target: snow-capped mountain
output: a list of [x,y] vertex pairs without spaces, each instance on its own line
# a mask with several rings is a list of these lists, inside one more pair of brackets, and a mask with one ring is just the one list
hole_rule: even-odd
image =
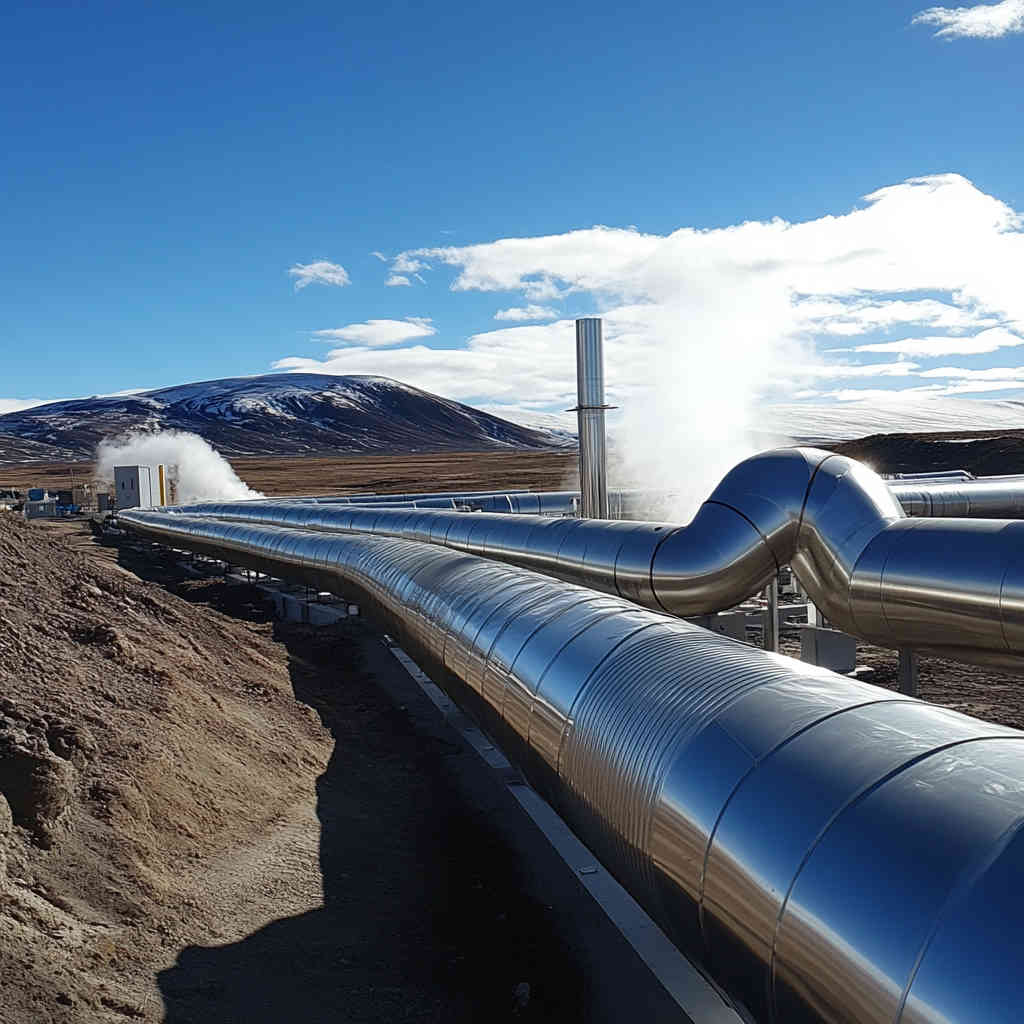
[[[133,394],[60,401],[0,415],[0,464],[91,458],[99,441],[137,430],[181,429],[199,434],[227,455],[309,455],[563,448],[575,445],[575,415],[490,406],[480,410],[383,377],[278,374],[194,383]],[[914,395],[885,400],[763,406],[756,426],[772,444],[785,437],[826,444],[880,433],[1024,431],[1024,403],[1010,400],[978,400]],[[614,445],[617,423],[613,414],[607,427]]]
[[0,463],[92,457],[98,442],[136,430],[178,429],[198,433],[226,455],[312,455],[559,448],[567,444],[564,435],[514,423],[383,377],[281,374],[201,382],[134,394],[56,402],[0,416]]
[[[899,433],[984,432],[996,430],[1024,431],[1024,402],[1012,400],[982,400],[940,396],[905,395],[901,397],[829,403],[794,403],[766,405],[760,408],[754,422],[754,432],[764,435],[768,441],[790,438],[804,442],[823,442],[845,441],[875,434]],[[575,441],[576,415],[570,412],[538,412],[528,409],[487,405],[485,410],[526,426],[555,433]],[[608,431],[613,443],[617,433],[618,417],[611,413],[608,418]]]
[[827,405],[797,403],[768,406],[763,411],[766,429],[795,438],[817,441],[838,441],[885,433],[927,433],[1005,430],[1024,431],[1024,401],[918,396],[914,395],[883,400],[836,402]]

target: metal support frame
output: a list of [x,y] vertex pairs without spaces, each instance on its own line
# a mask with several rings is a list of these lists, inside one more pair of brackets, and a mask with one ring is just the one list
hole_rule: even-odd
[[777,576],[773,576],[765,590],[766,604],[764,616],[763,648],[768,651],[778,652],[780,648],[779,596]]
[[914,650],[907,648],[901,648],[898,652],[899,659],[898,664],[898,688],[900,693],[912,696],[918,696],[918,685],[917,656]]

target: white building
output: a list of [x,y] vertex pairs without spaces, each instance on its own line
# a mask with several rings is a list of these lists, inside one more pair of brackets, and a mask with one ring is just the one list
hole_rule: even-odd
[[115,466],[114,471],[114,498],[116,509],[122,509],[135,507],[152,508],[161,504],[161,466],[138,466]]

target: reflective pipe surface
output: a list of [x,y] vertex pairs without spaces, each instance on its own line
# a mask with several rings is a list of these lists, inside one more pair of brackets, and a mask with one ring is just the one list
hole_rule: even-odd
[[1013,477],[1005,479],[986,478],[956,482],[927,484],[894,482],[888,484],[908,515],[916,517],[950,517],[1015,519],[1024,518],[1024,480]]
[[[230,504],[247,507],[268,503],[277,507],[312,505],[387,508],[427,508],[472,511],[488,511],[516,514],[570,515],[579,512],[581,496],[578,490],[555,491],[461,492],[446,495],[415,495],[375,496],[370,500],[357,501],[340,498],[287,498],[241,499]],[[608,518],[637,518],[652,501],[663,498],[665,494],[633,489],[607,490]],[[170,511],[202,514],[210,506],[207,502],[172,507]]]
[[[1024,518],[1024,476],[1011,475],[958,480],[940,478],[884,481],[908,515],[918,517],[967,518]],[[549,491],[456,492],[436,494],[379,495],[344,497],[247,499],[240,503],[248,505],[261,501],[283,504],[371,505],[375,507],[404,507],[437,508],[527,514],[569,515],[578,511],[582,492],[575,490]],[[633,488],[608,490],[608,519],[641,519],[671,499],[671,491],[652,491]],[[203,511],[202,503],[179,507],[178,511]]]
[[816,449],[794,448],[761,453],[731,469],[688,525],[546,518],[538,516],[375,508],[282,507],[257,503],[206,505],[204,514],[323,530],[351,531],[421,540],[523,566],[682,617],[731,608],[763,589],[781,567],[790,564],[812,601],[838,628],[886,647],[925,649],[962,659],[1024,672],[1024,521],[906,518],[897,499],[881,478],[856,461]]
[[921,481],[966,480],[975,479],[974,474],[964,469],[911,473],[896,473],[887,478],[898,481]]
[[606,448],[603,343],[602,320],[596,316],[576,319],[576,346],[578,401],[577,405],[581,502],[581,515],[585,518],[608,519],[607,487],[607,452]]
[[[259,501],[273,501],[295,503],[350,504],[401,504],[424,500],[453,498],[464,499],[492,495],[494,491],[446,491],[446,492],[400,493],[391,494],[363,493],[348,495],[312,495],[268,497],[252,499],[239,499],[246,502]],[[517,494],[522,491],[510,491],[504,493]],[[191,506],[179,506],[184,509]]]
[[[313,498],[296,500],[311,500],[327,504],[399,504],[441,499],[455,499],[461,502],[478,497],[486,497],[495,493],[492,489],[481,491],[453,491],[418,493],[335,496],[324,496]],[[522,493],[518,490],[513,490],[503,493],[514,494]]]
[[416,660],[506,746],[535,786],[683,950],[696,959],[757,1024],[1007,1024],[1018,1021],[1024,993],[1020,957],[1024,861],[1024,735],[735,642],[679,620],[511,566],[423,543],[357,534],[331,534],[129,509],[118,516],[123,525],[144,537],[343,594],[380,616]]

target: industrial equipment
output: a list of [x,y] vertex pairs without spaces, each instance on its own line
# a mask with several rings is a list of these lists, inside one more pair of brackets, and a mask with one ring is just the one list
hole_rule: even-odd
[[1024,521],[907,517],[892,490],[873,472],[850,458],[810,448],[788,448],[759,454],[731,469],[688,525],[547,518],[540,516],[270,502],[216,503],[188,507],[207,516],[331,531],[358,532],[420,540],[519,565],[683,617],[732,608],[763,589],[783,566],[791,566],[806,593],[827,618],[841,630],[886,647],[924,649],[961,659],[1024,672],[1024,555]]

